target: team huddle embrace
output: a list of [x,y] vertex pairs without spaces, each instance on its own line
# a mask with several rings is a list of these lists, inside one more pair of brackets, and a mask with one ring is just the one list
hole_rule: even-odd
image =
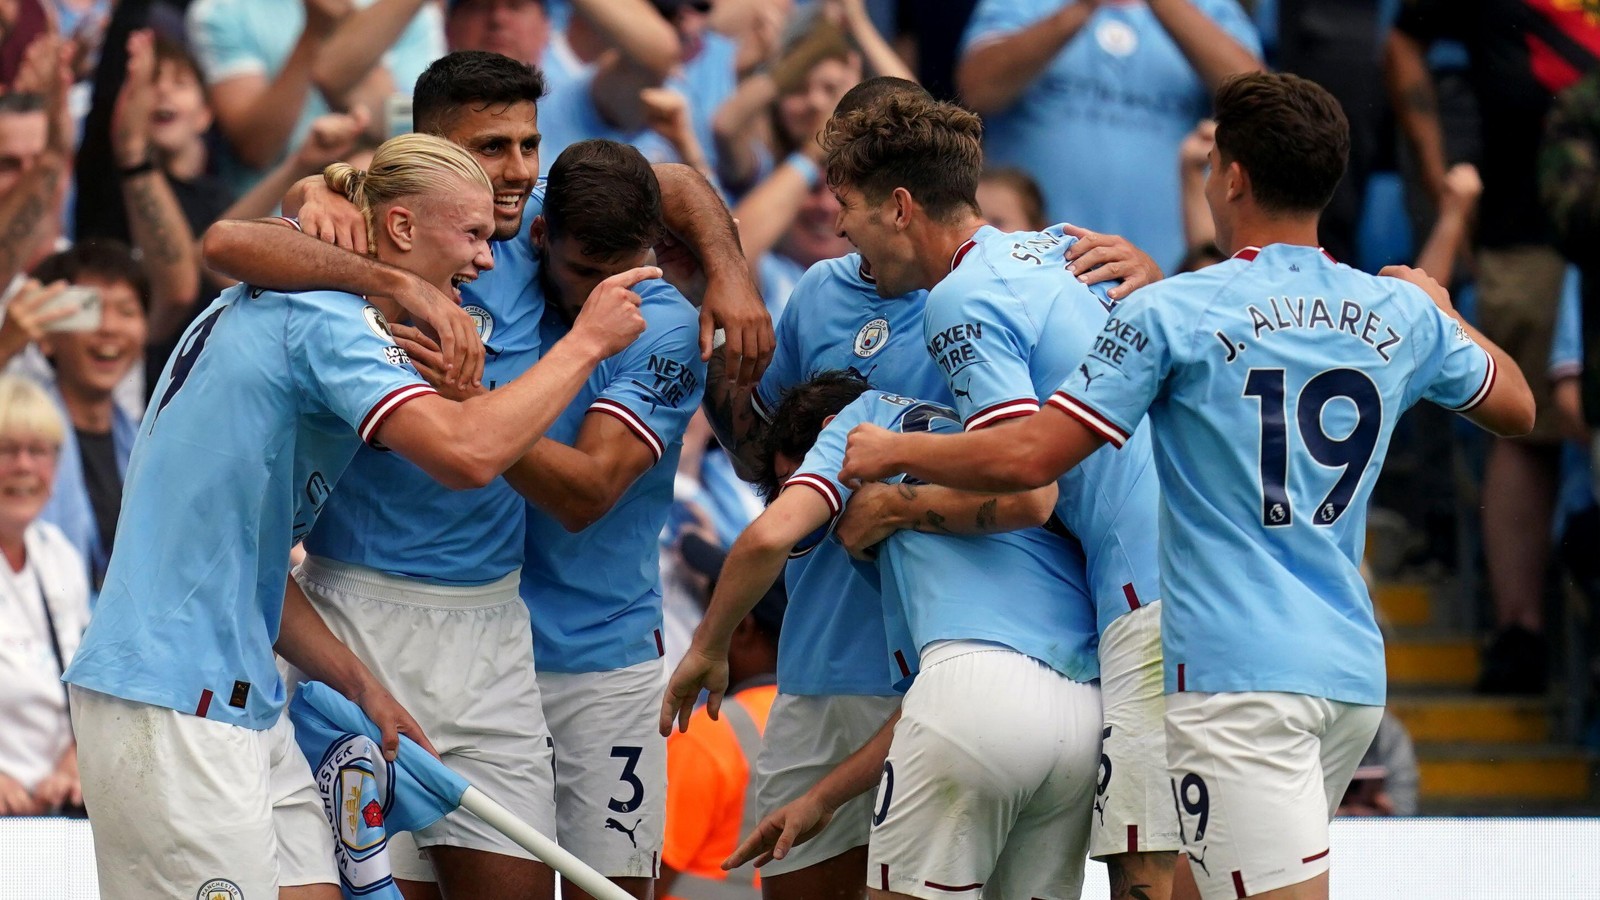
[[[1294,75],[1237,75],[1220,89],[1206,195],[1227,262],[1167,279],[1141,250],[1084,222],[1010,234],[984,222],[975,198],[983,163],[980,119],[900,78],[870,78],[844,96],[821,134],[826,179],[842,207],[836,227],[859,251],[806,271],[775,329],[753,287],[726,206],[700,175],[604,139],[571,144],[537,180],[539,72],[504,56],[470,50],[442,57],[416,83],[414,133],[384,143],[365,172],[337,164],[285,197],[285,219],[217,223],[204,239],[208,264],[240,280],[187,329],[156,387],[127,472],[122,526],[94,618],[66,675],[104,897],[190,897],[221,881],[242,897],[336,898],[339,878],[321,799],[283,708],[297,681],[322,681],[361,706],[393,748],[403,733],[633,896],[747,897],[753,865],[768,897],[1078,898],[1088,857],[1106,861],[1119,897],[1171,897],[1175,882],[1205,898],[1326,898],[1331,814],[1375,733],[1386,697],[1382,639],[1359,571],[1366,504],[1400,413],[1425,398],[1504,435],[1531,428],[1533,401],[1517,365],[1456,315],[1447,292],[1418,269],[1363,275],[1317,248],[1317,220],[1345,169],[1349,126],[1331,95]],[[669,732],[722,720],[748,734],[737,635],[779,578],[789,594],[739,845],[724,880],[663,870]],[[769,504],[728,551],[703,620],[676,671],[664,672],[659,547],[685,431],[702,405],[717,440]],[[393,874],[408,897],[553,897],[552,868],[466,811],[390,841]]]

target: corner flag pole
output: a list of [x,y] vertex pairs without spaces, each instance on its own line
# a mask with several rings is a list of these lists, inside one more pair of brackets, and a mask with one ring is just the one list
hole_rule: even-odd
[[583,890],[596,900],[635,900],[627,892],[474,787],[469,786],[461,796],[461,806],[474,814],[560,873],[562,877]]

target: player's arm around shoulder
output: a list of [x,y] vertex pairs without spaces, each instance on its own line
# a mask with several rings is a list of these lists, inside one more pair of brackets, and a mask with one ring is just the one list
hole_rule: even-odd
[[[1475,387],[1464,404],[1454,410],[1494,434],[1505,437],[1525,435],[1533,428],[1536,410],[1535,401],[1525,376],[1514,359],[1465,320],[1454,307],[1448,291],[1424,271],[1406,266],[1388,266],[1379,275],[1397,278],[1419,288],[1436,307],[1450,319],[1465,337],[1482,349],[1487,358],[1486,366],[1474,370],[1468,391]],[[1441,378],[1449,376],[1448,358],[1445,373]]]

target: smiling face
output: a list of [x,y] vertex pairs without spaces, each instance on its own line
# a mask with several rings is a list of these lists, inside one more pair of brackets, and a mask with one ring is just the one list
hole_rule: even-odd
[[86,276],[76,280],[75,284],[100,290],[102,300],[101,326],[91,331],[53,333],[40,343],[55,364],[58,385],[64,394],[93,402],[107,401],[117,386],[133,367],[141,362],[148,333],[145,312],[135,288],[126,282],[106,280]]
[[886,298],[898,297],[925,286],[919,283],[914,247],[904,231],[896,227],[895,221],[899,211],[895,195],[891,195],[878,204],[872,204],[861,191],[847,185],[840,185],[834,192],[841,206],[835,231],[856,247],[877,280],[877,289],[880,296]]
[[19,430],[0,434],[0,534],[18,534],[36,519],[50,498],[59,452],[59,441],[30,431]]
[[507,240],[519,234],[529,192],[538,176],[539,168],[537,113],[535,103],[524,101],[507,105],[465,106],[457,110],[441,136],[469,151],[489,176],[494,186],[494,240]]
[[807,196],[791,225],[780,240],[777,249],[786,256],[808,267],[822,260],[836,258],[849,252],[850,244],[836,232],[840,209],[838,200],[826,185],[820,185]]
[[779,97],[777,104],[777,119],[790,142],[798,146],[811,142],[847,91],[861,81],[860,59],[852,54],[848,59],[830,58],[821,60],[811,68],[797,90]]
[[156,103],[151,116],[151,143],[166,154],[174,154],[186,149],[201,139],[213,121],[196,71],[170,58],[159,63],[156,80]]
[[0,113],[0,196],[8,194],[35,165],[46,149],[48,133],[48,122],[46,114],[42,111]]
[[478,184],[455,179],[453,188],[424,196],[404,197],[374,211],[375,218],[381,223],[378,258],[411,271],[430,283],[452,294],[460,301],[459,285],[472,281],[495,265],[489,244],[495,228],[495,210],[490,192]]

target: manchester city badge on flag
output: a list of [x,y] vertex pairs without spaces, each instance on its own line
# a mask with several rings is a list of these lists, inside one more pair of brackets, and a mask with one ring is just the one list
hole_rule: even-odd
[[386,852],[388,836],[396,832],[417,830],[433,824],[459,806],[468,783],[403,735],[395,763],[383,760],[379,730],[355,704],[320,682],[301,683],[289,710],[295,726],[297,742],[310,763],[333,834],[343,896],[349,900],[401,900]]

